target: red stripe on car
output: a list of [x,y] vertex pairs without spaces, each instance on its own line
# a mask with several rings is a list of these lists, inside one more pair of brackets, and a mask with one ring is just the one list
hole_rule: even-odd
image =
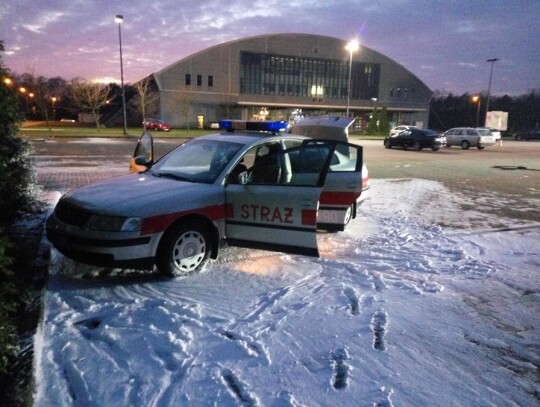
[[212,220],[224,219],[227,215],[228,217],[232,211],[232,205],[215,205],[208,207],[160,215],[158,215],[143,219],[141,233],[143,235],[162,232],[178,219],[187,215],[196,214],[202,215]]
[[301,215],[302,217],[302,225],[316,225],[317,221],[317,210],[307,209],[302,209]]
[[361,192],[350,192],[328,191],[323,191],[320,196],[320,205],[352,205],[357,199],[361,194]]

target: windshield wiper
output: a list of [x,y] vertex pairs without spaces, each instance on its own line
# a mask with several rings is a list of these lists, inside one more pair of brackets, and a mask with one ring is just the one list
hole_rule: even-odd
[[194,182],[193,181],[187,178],[181,176],[174,173],[164,172],[151,172],[153,176],[169,178],[180,181]]

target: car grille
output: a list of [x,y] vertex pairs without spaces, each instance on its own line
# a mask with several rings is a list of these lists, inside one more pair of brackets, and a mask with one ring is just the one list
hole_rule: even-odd
[[92,215],[89,211],[79,207],[75,205],[65,201],[60,201],[56,207],[55,212],[55,216],[61,221],[68,224],[79,227],[83,227]]

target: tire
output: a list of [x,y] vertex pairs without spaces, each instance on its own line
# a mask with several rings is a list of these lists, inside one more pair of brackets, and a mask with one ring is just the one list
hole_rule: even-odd
[[352,204],[347,210],[345,214],[344,223],[344,228],[351,222],[353,215],[353,213],[354,209]]
[[437,147],[432,147],[432,151],[437,151],[440,149]]
[[469,149],[470,145],[470,144],[467,140],[463,140],[460,145],[463,150],[465,150]]
[[476,147],[480,150],[482,150],[486,147],[479,145]]
[[516,135],[515,138],[516,141],[522,141],[522,136],[520,135]]
[[189,221],[175,225],[165,233],[159,245],[156,257],[156,265],[160,273],[167,276],[172,277],[186,276],[198,272],[204,267],[208,260],[211,249],[211,241],[208,231],[193,221]]
[[384,146],[389,149],[390,147],[391,149],[391,144],[390,140],[386,139],[388,140],[384,140]]
[[415,151],[420,151],[422,149],[421,144],[421,143],[417,141],[413,143],[412,148]]

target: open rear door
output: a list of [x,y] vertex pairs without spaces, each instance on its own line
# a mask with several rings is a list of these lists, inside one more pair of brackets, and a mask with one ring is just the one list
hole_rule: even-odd
[[316,233],[319,199],[336,145],[332,143],[304,143],[301,147],[274,153],[239,176],[241,183],[227,185],[225,190],[228,215],[225,224],[227,242],[231,245],[314,256],[318,256]]

